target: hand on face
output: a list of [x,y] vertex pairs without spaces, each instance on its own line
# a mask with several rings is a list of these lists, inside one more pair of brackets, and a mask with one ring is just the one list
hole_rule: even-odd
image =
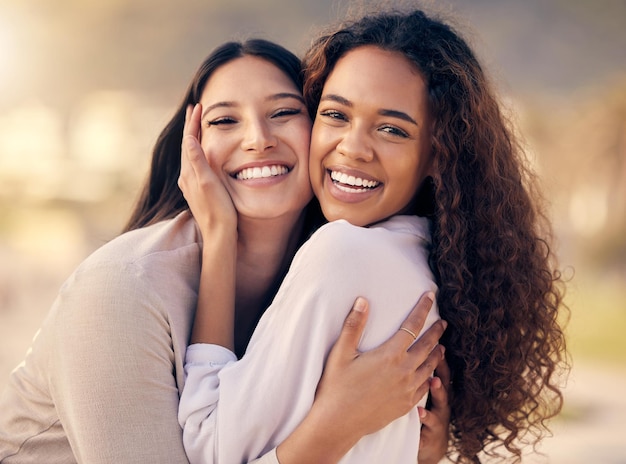
[[240,229],[245,221],[275,220],[291,222],[299,216],[312,197],[308,171],[308,157],[311,123],[299,89],[285,73],[268,61],[257,57],[246,56],[228,62],[215,71],[208,80],[200,98],[204,113],[201,120],[200,131],[201,144],[214,171],[229,193],[237,211]]
[[230,196],[221,181],[212,170],[198,138],[200,130],[201,105],[197,103],[194,107],[188,106],[186,115],[181,150],[181,169],[178,184],[202,233],[204,238],[219,227],[236,234],[237,214]]

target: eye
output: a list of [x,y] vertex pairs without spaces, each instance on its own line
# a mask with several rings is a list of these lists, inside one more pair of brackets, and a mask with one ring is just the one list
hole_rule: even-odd
[[378,130],[384,133],[399,137],[405,138],[409,138],[409,134],[405,131],[395,126],[389,125],[385,125],[381,127]]
[[325,118],[328,118],[332,120],[343,121],[347,121],[348,119],[345,114],[335,110],[322,110],[324,111],[320,111],[319,115]]
[[274,118],[281,118],[296,115],[298,115],[302,113],[302,109],[300,108],[281,108],[273,113],[271,117]]
[[207,121],[206,122],[206,126],[209,127],[214,126],[227,125],[236,124],[237,122],[234,118],[230,117],[220,117],[215,119]]

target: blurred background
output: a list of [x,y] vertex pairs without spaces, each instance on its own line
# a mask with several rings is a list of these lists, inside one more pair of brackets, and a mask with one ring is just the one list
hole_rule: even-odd
[[[91,251],[117,235],[127,217],[147,169],[152,145],[174,110],[197,66],[213,47],[225,40],[259,36],[275,40],[301,55],[322,26],[369,2],[261,0],[93,0],[0,0],[0,389],[14,366],[20,362],[64,279]],[[429,9],[449,14],[481,56],[522,133],[550,201],[561,265],[568,280],[567,302],[571,309],[568,336],[574,367],[567,385],[565,410],[554,423],[554,436],[543,445],[544,456],[530,455],[526,463],[626,463],[626,399],[622,393],[626,375],[626,0],[445,0],[419,3]]]

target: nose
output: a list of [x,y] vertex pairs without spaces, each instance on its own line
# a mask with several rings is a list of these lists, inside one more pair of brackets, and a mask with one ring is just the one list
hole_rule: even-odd
[[366,132],[354,126],[349,126],[342,135],[341,139],[337,145],[336,149],[342,155],[355,160],[359,160],[367,162],[372,160],[374,157],[374,152]]
[[249,151],[262,152],[270,148],[275,147],[277,143],[277,139],[266,121],[262,120],[255,120],[248,123],[246,127],[244,137],[242,141],[241,146],[244,151]]

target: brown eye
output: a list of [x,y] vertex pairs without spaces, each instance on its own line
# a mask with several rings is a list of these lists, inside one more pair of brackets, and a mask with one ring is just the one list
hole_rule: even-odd
[[409,136],[410,135],[403,130],[395,126],[387,125],[382,127],[379,130],[385,133],[396,136],[404,138],[408,138]]
[[325,117],[336,120],[347,121],[347,117],[342,113],[338,111],[334,110],[325,110],[327,111],[322,111],[320,112],[320,116]]

